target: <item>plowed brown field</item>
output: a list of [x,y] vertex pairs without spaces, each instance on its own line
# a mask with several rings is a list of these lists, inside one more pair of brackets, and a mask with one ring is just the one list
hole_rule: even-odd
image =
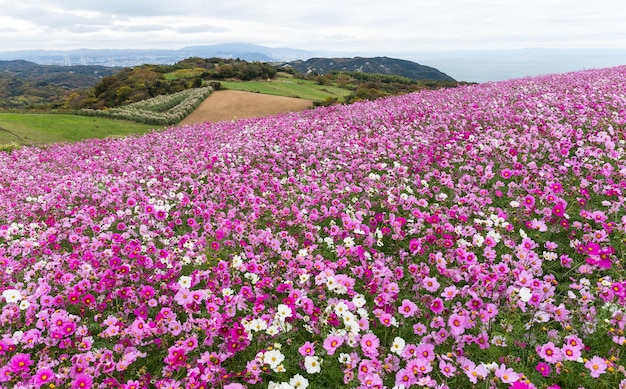
[[306,109],[312,107],[312,101],[304,99],[276,96],[241,91],[226,90],[214,92],[189,115],[178,124],[183,125],[204,122],[214,122],[237,119],[258,117],[290,112],[301,111]]

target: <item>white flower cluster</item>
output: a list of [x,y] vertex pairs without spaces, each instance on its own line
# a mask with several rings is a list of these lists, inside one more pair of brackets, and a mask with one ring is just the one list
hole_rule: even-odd
[[22,296],[20,291],[16,289],[5,289],[2,294],[7,304],[15,303],[19,303],[20,310],[26,310],[30,305],[29,301]]

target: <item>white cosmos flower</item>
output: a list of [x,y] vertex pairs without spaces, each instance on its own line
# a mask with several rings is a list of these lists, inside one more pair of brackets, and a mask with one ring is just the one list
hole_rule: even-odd
[[5,299],[7,303],[16,303],[23,299],[22,298],[20,291],[15,289],[8,289],[4,291],[3,291],[2,295]]
[[282,362],[285,358],[285,356],[278,350],[274,349],[269,351],[265,352],[263,360],[264,363],[269,365],[271,369],[276,369]]
[[404,339],[399,337],[395,337],[392,344],[391,351],[399,355],[401,354],[405,347],[406,343]]
[[308,387],[309,383],[308,379],[299,374],[294,375],[290,380],[289,383],[293,388],[300,389],[305,389]]
[[25,299],[21,301],[19,305],[20,310],[26,310],[30,305],[30,304],[28,300]]
[[522,300],[524,302],[528,302],[530,299],[532,295],[532,294],[530,289],[526,287],[522,287],[519,291],[519,296],[521,301]]
[[179,280],[178,279],[178,283],[182,288],[189,289],[191,288],[191,277],[187,276],[181,276]]
[[276,315],[276,316],[279,320],[283,320],[286,318],[292,317],[293,313],[291,309],[288,305],[284,304],[279,304],[277,308]]
[[319,373],[321,370],[321,363],[319,357],[315,356],[306,356],[305,358],[304,365],[307,373],[310,374]]

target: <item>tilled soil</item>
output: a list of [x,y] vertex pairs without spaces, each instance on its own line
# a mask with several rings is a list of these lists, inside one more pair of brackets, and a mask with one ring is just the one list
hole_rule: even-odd
[[304,99],[276,96],[242,91],[223,90],[214,92],[189,115],[178,124],[185,125],[204,122],[215,122],[245,118],[250,118],[266,116],[282,113],[300,111],[312,107],[312,101]]

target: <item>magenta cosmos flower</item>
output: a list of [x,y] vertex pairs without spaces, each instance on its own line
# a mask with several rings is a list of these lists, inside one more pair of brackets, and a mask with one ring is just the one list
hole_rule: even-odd
[[39,370],[36,373],[33,378],[33,383],[36,387],[40,387],[45,384],[51,381],[55,376],[54,377],[54,372],[49,368],[43,368]]

